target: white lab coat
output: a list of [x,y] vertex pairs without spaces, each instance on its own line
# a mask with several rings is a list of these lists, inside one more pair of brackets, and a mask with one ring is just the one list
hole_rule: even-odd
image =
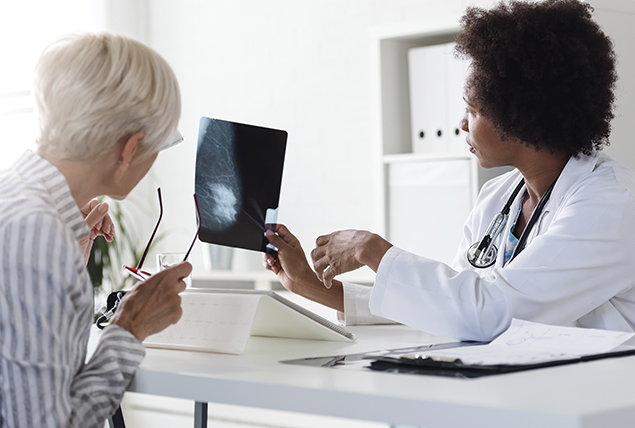
[[[514,318],[544,323],[626,331],[635,331],[635,173],[603,153],[589,157],[571,158],[560,176],[540,217],[532,229],[525,250],[503,268],[504,241],[511,222],[494,243],[500,249],[495,265],[486,269],[474,269],[466,260],[468,246],[481,239],[494,216],[500,211],[521,178],[519,171],[513,171],[490,181],[484,186],[464,227],[464,237],[451,266],[392,247],[381,260],[373,289],[345,283],[345,317],[347,324],[394,320],[436,335],[465,340],[490,340],[506,329]],[[510,212],[517,212],[519,197]]]

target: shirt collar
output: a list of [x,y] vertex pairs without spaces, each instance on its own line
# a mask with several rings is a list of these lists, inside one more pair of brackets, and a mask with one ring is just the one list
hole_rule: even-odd
[[51,206],[53,206],[58,213],[62,222],[70,230],[77,241],[85,237],[90,232],[85,222],[80,210],[72,196],[70,189],[64,176],[57,168],[47,161],[28,149],[20,158],[13,167],[22,176],[40,183],[46,191]]

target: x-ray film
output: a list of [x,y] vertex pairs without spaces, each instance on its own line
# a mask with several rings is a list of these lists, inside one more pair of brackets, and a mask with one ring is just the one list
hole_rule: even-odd
[[287,137],[287,132],[278,130],[202,117],[200,123],[196,163],[195,186],[201,217],[201,227],[199,239],[204,242],[265,252],[275,251],[264,235],[266,229],[275,230]]

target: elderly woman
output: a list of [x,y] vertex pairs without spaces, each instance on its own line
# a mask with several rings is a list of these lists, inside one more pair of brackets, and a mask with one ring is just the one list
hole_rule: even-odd
[[[297,239],[282,225],[268,240],[279,249],[279,259],[267,258],[268,266],[288,289],[340,311],[348,324],[378,322],[387,318],[439,335],[458,339],[489,340],[504,331],[514,318],[554,324],[627,331],[635,331],[635,199],[635,173],[599,151],[608,143],[616,80],[615,57],[610,41],[592,19],[592,7],[577,0],[550,0],[543,2],[504,2],[489,10],[472,7],[464,14],[456,49],[459,54],[472,60],[464,91],[466,110],[459,126],[466,132],[470,151],[484,168],[510,165],[516,169],[485,184],[464,227],[464,236],[451,266],[401,250],[374,233],[355,230],[340,231],[318,238],[312,254],[315,273],[309,267]],[[373,288],[338,282],[334,276],[367,265],[377,273]],[[488,229],[499,213],[500,233],[491,233]]]
[[105,419],[114,413],[130,380],[145,354],[142,342],[148,335],[158,332],[177,321],[181,315],[179,292],[185,288],[184,278],[192,271],[187,262],[161,272],[138,284],[125,297],[102,337],[93,358],[85,364],[87,342],[93,317],[93,292],[85,266],[94,238],[99,235],[113,240],[113,229],[106,204],[92,199],[100,195],[124,199],[149,170],[161,149],[175,132],[180,113],[180,94],[176,79],[168,64],[154,51],[134,40],[108,34],[71,37],[54,44],[45,50],[37,64],[34,90],[39,120],[39,134],[36,153],[27,151],[13,167],[0,173],[0,340],[0,426],[103,427]]

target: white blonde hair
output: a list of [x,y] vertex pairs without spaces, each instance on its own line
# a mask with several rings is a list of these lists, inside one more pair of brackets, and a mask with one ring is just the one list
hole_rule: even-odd
[[84,161],[96,159],[114,149],[116,145],[139,131],[145,134],[142,144],[139,159],[158,151],[175,131],[180,117],[181,103],[178,83],[172,69],[158,53],[138,41],[119,35],[103,33],[69,36],[54,43],[44,50],[35,69],[34,94],[38,117],[39,135],[36,141],[37,151],[41,154],[50,153],[63,159]]

